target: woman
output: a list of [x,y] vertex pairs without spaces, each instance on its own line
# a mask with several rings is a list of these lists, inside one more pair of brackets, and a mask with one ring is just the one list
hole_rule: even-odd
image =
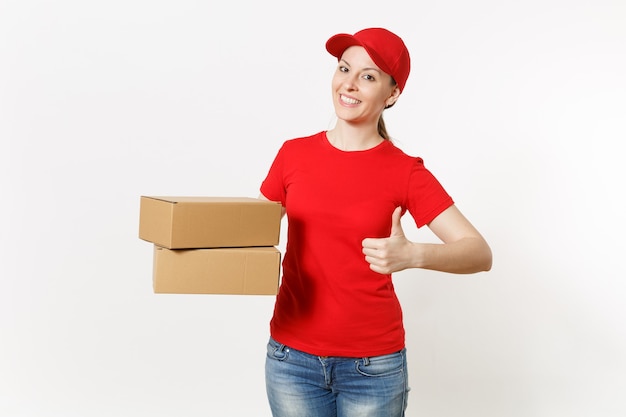
[[[421,158],[408,156],[391,142],[382,118],[383,111],[395,104],[403,90],[410,71],[410,56],[402,39],[384,28],[368,28],[353,34],[338,34],[327,40],[326,49],[339,60],[332,81],[332,95],[337,121],[333,129],[309,136],[285,141],[262,184],[260,198],[281,202],[289,219],[282,281],[270,326],[271,333],[266,363],[266,382],[269,401],[274,417],[388,417],[403,416],[407,405],[408,385],[405,342],[401,308],[394,291],[391,274],[408,268],[420,268],[455,273],[472,273],[490,270],[492,259],[490,248],[481,235],[461,213],[439,182],[425,167]],[[407,210],[419,227],[427,225],[443,243],[430,244],[409,241],[403,233],[400,219]]]

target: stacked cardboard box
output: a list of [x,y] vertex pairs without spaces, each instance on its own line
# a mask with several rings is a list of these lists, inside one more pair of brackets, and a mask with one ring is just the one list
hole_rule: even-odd
[[153,288],[155,293],[204,294],[249,294],[272,295],[277,293],[278,287],[281,254],[276,247],[279,241],[281,214],[281,204],[248,197],[160,197],[142,196],[140,203],[139,238],[154,244],[153,269]]

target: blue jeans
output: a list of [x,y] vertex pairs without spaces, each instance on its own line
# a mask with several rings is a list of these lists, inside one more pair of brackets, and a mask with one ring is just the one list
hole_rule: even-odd
[[267,355],[265,368],[266,386],[269,403],[274,417],[404,417],[409,389],[406,356],[406,349],[393,354],[366,358],[322,357],[311,355],[286,346],[270,338],[267,347]]

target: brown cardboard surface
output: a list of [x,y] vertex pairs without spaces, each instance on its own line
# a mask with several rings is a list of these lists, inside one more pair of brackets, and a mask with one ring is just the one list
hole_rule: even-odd
[[154,245],[153,289],[155,293],[198,294],[241,294],[274,295],[278,292],[281,253],[276,247],[227,248],[205,249],[184,249],[172,250]]
[[246,197],[167,197],[141,196],[140,205],[139,238],[169,249],[277,246],[279,239],[281,215],[281,203]]

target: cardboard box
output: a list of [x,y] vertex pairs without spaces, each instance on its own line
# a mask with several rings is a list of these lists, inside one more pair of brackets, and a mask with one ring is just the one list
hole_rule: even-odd
[[171,250],[154,245],[153,287],[155,293],[198,294],[241,294],[274,295],[278,292],[281,254],[276,247],[231,248]]
[[279,240],[281,216],[281,207],[279,203],[254,198],[240,197],[158,197],[142,196],[140,204],[139,238],[170,249],[238,247],[276,246]]

